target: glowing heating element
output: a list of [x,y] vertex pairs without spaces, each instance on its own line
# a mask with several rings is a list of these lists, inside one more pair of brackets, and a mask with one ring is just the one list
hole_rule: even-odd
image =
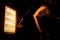
[[40,12],[46,8],[45,6],[41,6],[41,7],[37,9],[35,13],[33,15],[36,25],[40,33],[41,32],[42,32],[40,27],[38,21],[37,17],[39,13]]
[[7,6],[5,6],[5,17],[4,28],[4,32],[11,33],[15,33],[16,27],[16,11],[11,8]]

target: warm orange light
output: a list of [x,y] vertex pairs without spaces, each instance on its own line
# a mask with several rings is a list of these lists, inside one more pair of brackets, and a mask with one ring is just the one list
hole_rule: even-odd
[[16,11],[11,8],[7,6],[5,6],[5,17],[4,28],[4,32],[11,33],[15,33],[16,27]]
[[46,8],[45,6],[41,6],[41,7],[37,9],[35,13],[33,15],[36,25],[40,33],[41,32],[42,32],[37,19],[37,16],[39,13],[40,12]]

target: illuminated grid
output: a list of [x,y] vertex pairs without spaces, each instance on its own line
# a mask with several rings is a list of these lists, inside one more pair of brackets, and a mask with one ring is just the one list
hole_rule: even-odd
[[5,17],[4,28],[4,32],[11,33],[15,33],[16,27],[16,11],[11,8],[7,6],[5,6]]

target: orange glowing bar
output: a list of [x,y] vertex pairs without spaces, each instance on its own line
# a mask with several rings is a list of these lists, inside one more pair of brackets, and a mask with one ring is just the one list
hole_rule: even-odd
[[7,6],[5,6],[5,17],[4,28],[4,32],[11,33],[15,33],[16,27],[16,11],[11,8]]
[[37,16],[39,13],[40,12],[46,8],[45,6],[41,6],[41,7],[37,9],[35,13],[33,15],[36,25],[40,33],[41,31],[42,33],[42,31],[39,25],[37,18]]

